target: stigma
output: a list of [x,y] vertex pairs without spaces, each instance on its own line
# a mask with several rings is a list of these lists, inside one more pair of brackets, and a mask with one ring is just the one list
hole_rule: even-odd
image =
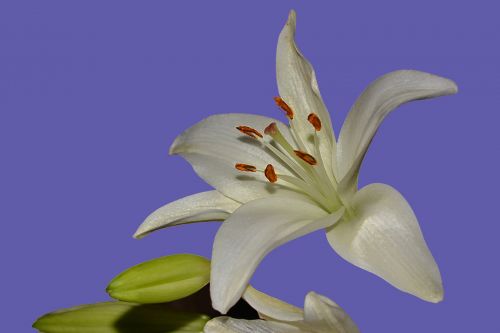
[[267,135],[273,136],[273,135],[277,134],[278,130],[277,126],[275,122],[273,122],[265,128],[264,133]]

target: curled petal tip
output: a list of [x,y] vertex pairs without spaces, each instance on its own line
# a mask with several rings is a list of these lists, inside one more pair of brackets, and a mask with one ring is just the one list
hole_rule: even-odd
[[401,290],[409,293],[419,298],[424,301],[432,303],[440,303],[444,298],[444,292],[442,284],[440,274],[437,281],[435,276],[434,279],[429,278],[428,280],[429,284],[425,287],[411,291],[406,290],[402,289]]
[[432,293],[428,295],[425,299],[427,301],[433,303],[438,303],[444,300],[444,292],[442,287],[440,287]]
[[240,297],[231,297],[227,294],[226,290],[220,290],[220,287],[216,287],[213,278],[213,271],[212,269],[210,280],[211,281],[209,285],[210,289],[210,294],[212,306],[213,309],[219,312],[223,315],[226,315],[232,307],[236,304]]
[[157,229],[151,227],[150,224],[152,222],[148,217],[146,220],[141,223],[135,232],[132,237],[135,239],[142,239],[147,236],[151,233]]
[[286,23],[282,31],[282,33],[284,33],[292,40],[295,33],[296,27],[296,13],[293,9],[291,10],[290,10]]
[[434,75],[433,75],[437,81],[436,84],[439,84],[440,87],[442,92],[442,95],[449,95],[456,94],[458,91],[458,87],[456,83],[450,79]]
[[444,298],[441,294],[441,296],[433,298],[429,300],[432,303],[439,303],[443,301]]
[[148,235],[151,231],[151,228],[148,227],[149,221],[149,219],[147,219],[141,223],[135,232],[132,237],[135,239],[141,239]]
[[170,147],[168,152],[170,156],[171,155],[174,155],[178,153],[179,140],[177,139],[180,137],[176,138]]
[[415,88],[420,87],[422,89],[434,91],[434,94],[429,94],[431,95],[424,98],[436,97],[438,96],[454,94],[458,92],[458,88],[455,82],[450,79],[429,73],[416,70],[397,70],[382,77],[392,80],[393,85],[404,84],[408,84],[408,82],[414,82]]
[[449,94],[456,94],[458,92],[458,88],[457,84],[453,81],[449,79],[446,80],[448,80],[449,88]]
[[140,239],[144,237],[145,236],[143,232],[142,233],[141,228],[139,228],[133,235],[132,237],[135,239]]
[[213,271],[212,269],[211,274],[210,293],[212,308],[217,311],[221,313],[223,315],[227,314],[231,307],[228,303],[227,299],[215,288],[214,289],[214,284],[212,281]]
[[219,312],[223,315],[227,314],[228,310],[229,312],[230,307],[224,305],[220,302],[216,300],[213,299],[213,296],[212,299],[212,308]]
[[309,291],[306,295],[306,299],[311,298],[317,297],[318,295],[317,293],[313,291]]

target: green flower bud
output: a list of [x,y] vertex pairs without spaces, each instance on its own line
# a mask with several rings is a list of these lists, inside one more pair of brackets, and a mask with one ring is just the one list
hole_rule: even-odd
[[111,297],[119,300],[137,303],[158,303],[174,301],[188,296],[198,291],[209,283],[210,275],[210,261],[200,256],[189,254],[177,254],[154,259],[137,265],[126,270],[113,279],[107,288],[107,291]]
[[152,304],[144,305],[121,302],[107,302],[90,305],[85,305],[61,310],[44,315],[33,324],[34,328],[44,333],[133,333],[137,332],[146,333],[189,333],[202,332],[205,324],[209,319],[207,315],[170,310],[166,304]]

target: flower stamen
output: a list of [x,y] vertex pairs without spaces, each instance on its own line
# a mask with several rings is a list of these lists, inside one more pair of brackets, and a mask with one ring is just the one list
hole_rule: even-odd
[[[280,180],[290,184],[298,190],[307,194],[327,210],[332,210],[338,204],[336,199],[331,196],[331,188],[328,186],[327,177],[323,175],[321,162],[312,155],[307,153],[303,150],[297,150],[290,144],[281,131],[277,123],[273,122],[264,129],[263,134],[270,136],[276,144],[276,146],[264,138],[260,132],[248,126],[241,126],[235,127],[242,133],[256,139],[286,165],[288,166],[295,175],[277,174],[273,165],[268,164],[265,169],[260,169],[255,166],[241,163],[237,163],[235,166],[237,170],[245,172],[258,172],[263,174],[269,182],[274,184]],[[307,118],[315,130],[315,152],[316,156],[320,156],[319,151],[317,134],[321,127],[321,122],[319,118],[316,114],[312,114]],[[310,166],[318,166],[315,168],[310,168]],[[277,103],[283,100],[277,99]],[[290,122],[290,126],[293,126],[293,122]]]
[[257,168],[255,166],[241,163],[236,163],[235,166],[236,169],[240,171],[247,172],[256,172],[257,170]]
[[273,122],[267,126],[264,131],[265,134],[270,136],[272,137],[278,133],[278,129],[276,124],[277,123]]
[[310,113],[307,118],[307,119],[312,126],[313,126],[316,132],[320,131],[322,126],[320,118],[314,113]]
[[270,136],[289,153],[293,152],[293,148],[283,135],[275,122],[273,122],[265,128],[264,132],[265,134]]
[[265,177],[272,183],[275,183],[278,179],[278,178],[275,172],[274,167],[270,164],[268,164],[265,169],[264,172]]
[[[267,135],[271,136],[275,141],[290,157],[286,159],[285,163],[286,163],[303,179],[308,182],[314,182],[309,165],[314,165],[316,160],[311,155],[309,159],[308,157],[309,162],[302,160],[304,159],[299,157],[292,146],[283,135],[279,129],[276,123],[274,122],[267,126],[264,132]],[[272,146],[267,145],[269,149],[274,150]],[[313,164],[310,163],[314,160]],[[307,155],[309,154],[303,153]]]
[[280,97],[278,96],[273,98],[277,106],[279,106],[282,110],[286,112],[286,116],[291,120],[293,119],[294,115],[294,113],[290,106]]
[[317,163],[316,159],[311,155],[304,152],[298,150],[294,150],[294,153],[301,159],[307,163],[311,165],[316,165]]
[[249,136],[253,138],[257,138],[258,137],[263,138],[263,135],[258,131],[248,126],[239,126],[235,128],[237,129],[244,134]]

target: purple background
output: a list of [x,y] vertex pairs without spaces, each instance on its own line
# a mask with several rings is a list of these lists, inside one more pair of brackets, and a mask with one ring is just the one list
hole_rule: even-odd
[[110,279],[125,268],[148,259],[172,253],[190,252],[208,255],[218,223],[197,224],[160,231],[140,241],[130,238],[142,219],[156,207],[183,196],[209,189],[180,157],[167,157],[167,149],[177,134],[189,126],[214,113],[245,112],[284,118],[271,99],[277,94],[274,69],[275,44],[290,7],[298,11],[298,43],[317,70],[319,83],[337,133],[351,104],[366,85],[382,73],[403,68],[421,69],[454,79],[460,87],[459,95],[404,105],[384,122],[367,156],[361,174],[361,183],[385,182],[399,189],[412,205],[442,273],[446,295],[442,304],[430,304],[395,290],[385,282],[341,260],[329,246],[322,231],[289,243],[268,255],[254,276],[254,286],[300,306],[307,291],[314,290],[329,296],[346,309],[364,332],[492,332],[498,330],[499,267],[498,170],[500,107],[500,22],[495,1],[413,1],[319,2],[279,1],[243,2],[227,1],[150,1],[146,2],[106,1],[3,1],[0,5],[0,73],[1,219],[3,236],[0,245],[2,302],[0,331],[29,333],[31,322],[40,314],[60,308],[107,299],[104,289]]

